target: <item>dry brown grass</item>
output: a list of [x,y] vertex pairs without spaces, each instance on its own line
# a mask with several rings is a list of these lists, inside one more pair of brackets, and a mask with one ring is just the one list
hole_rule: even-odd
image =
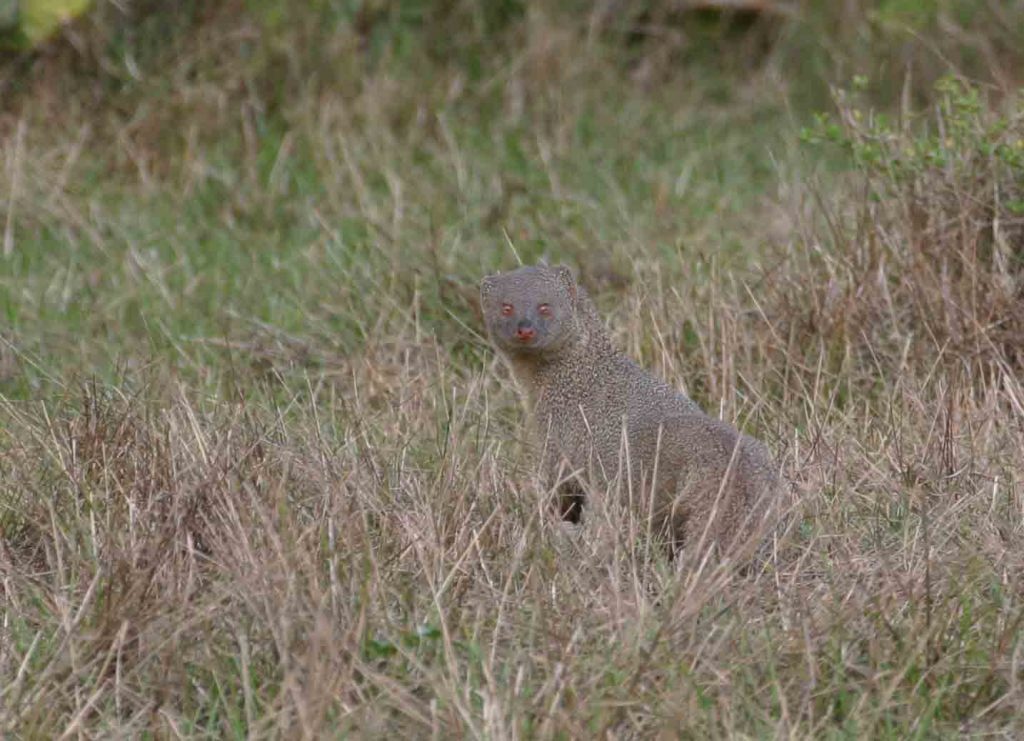
[[[748,577],[715,570],[676,572],[644,543],[643,528],[627,517],[569,533],[551,519],[541,490],[522,466],[509,409],[516,401],[497,365],[468,376],[439,353],[407,354],[411,336],[351,367],[351,380],[320,382],[278,404],[209,402],[158,380],[132,393],[92,385],[56,404],[4,402],[2,574],[5,606],[0,672],[5,678],[1,720],[6,731],[29,735],[171,733],[549,736],[763,733],[806,736],[834,728],[871,735],[921,726],[970,732],[1014,729],[1021,696],[1022,608],[1024,393],[1018,377],[1007,371],[968,385],[943,372],[895,377],[874,400],[841,397],[846,383],[800,358],[770,364],[749,352],[750,339],[726,300],[709,324],[694,320],[707,352],[694,360],[716,387],[737,389],[735,408],[783,454],[801,497],[793,526],[776,541],[768,565]],[[650,294],[625,319],[627,332],[671,338],[672,322],[639,308],[662,300]],[[699,305],[665,296],[670,315],[700,316]],[[754,396],[788,378],[792,396]]]
[[[16,737],[748,737],[884,737],[1024,734],[1024,395],[1019,354],[1020,172],[983,154],[998,113],[1008,122],[999,142],[1013,144],[1021,125],[1015,110],[981,99],[941,166],[928,163],[897,177],[893,158],[953,112],[942,110],[884,140],[882,165],[864,158],[878,134],[841,107],[854,175],[808,179],[794,162],[796,131],[779,111],[792,83],[770,64],[742,82],[670,73],[674,47],[663,56],[665,84],[639,87],[636,60],[535,6],[475,74],[466,56],[481,34],[454,41],[454,63],[423,50],[372,57],[372,32],[318,36],[310,18],[260,61],[242,55],[248,33],[273,34],[248,15],[232,24],[228,7],[193,45],[168,46],[167,90],[153,96],[130,84],[114,101],[92,89],[76,98],[57,62],[60,95],[26,100],[0,133],[1,184],[13,245],[0,278],[0,641],[0,735]],[[723,417],[762,437],[777,454],[796,498],[786,523],[768,539],[767,561],[749,573],[666,560],[633,511],[609,501],[577,530],[554,521],[521,441],[519,402],[506,371],[482,342],[471,306],[478,276],[513,263],[503,230],[525,256],[573,260],[598,297],[619,345]],[[60,132],[42,125],[63,94],[73,99]],[[82,135],[95,110],[108,118]]]

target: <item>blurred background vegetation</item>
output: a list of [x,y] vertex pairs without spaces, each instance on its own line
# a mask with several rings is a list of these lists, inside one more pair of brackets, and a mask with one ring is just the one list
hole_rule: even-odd
[[[320,327],[326,347],[304,353],[306,359],[352,347],[402,321],[367,301],[394,296],[393,310],[417,301],[417,319],[456,349],[473,319],[473,282],[481,273],[510,262],[505,232],[526,261],[541,256],[571,261],[599,286],[620,284],[645,256],[659,259],[665,276],[702,274],[701,254],[756,270],[774,238],[764,200],[793,178],[845,167],[842,152],[804,150],[796,132],[833,107],[829,87],[859,79],[863,104],[889,112],[926,110],[936,100],[934,82],[951,73],[974,82],[994,104],[1018,87],[1024,68],[1024,2],[988,0],[730,0],[603,0],[565,3],[542,0],[311,0],[300,5],[277,0],[96,2],[23,1],[5,5],[4,55],[0,64],[0,136],[6,165],[0,308],[22,351],[89,372],[106,372],[115,357],[164,355],[196,370],[215,349],[193,340]],[[18,362],[21,373],[0,374],[6,393],[36,376],[35,365]]]

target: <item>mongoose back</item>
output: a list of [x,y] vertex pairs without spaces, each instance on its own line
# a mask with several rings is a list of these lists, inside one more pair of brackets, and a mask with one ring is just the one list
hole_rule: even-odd
[[763,522],[779,483],[768,452],[760,442],[705,414],[696,403],[651,374],[614,348],[594,305],[568,268],[538,265],[486,277],[481,284],[481,302],[488,334],[526,391],[540,454],[539,465],[552,489],[559,490],[562,516],[576,521],[584,504],[582,482],[602,487],[616,481],[653,495],[654,525],[670,537],[675,549],[700,540],[723,550],[750,538]]

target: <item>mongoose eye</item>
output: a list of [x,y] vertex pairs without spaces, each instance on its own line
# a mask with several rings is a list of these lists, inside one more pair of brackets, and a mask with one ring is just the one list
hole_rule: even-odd
[[501,312],[503,316],[508,316],[512,315],[513,311],[513,305],[506,303],[504,303],[501,308]]
[[550,316],[552,312],[550,306],[547,304],[540,304],[538,307],[538,313],[543,316]]

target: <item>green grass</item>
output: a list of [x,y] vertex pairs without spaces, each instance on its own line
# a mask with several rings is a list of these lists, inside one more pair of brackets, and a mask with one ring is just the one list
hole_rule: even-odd
[[[196,164],[173,163],[182,171],[146,187],[142,198],[134,186],[88,182],[105,166],[85,152],[67,177],[74,183],[50,199],[72,216],[24,213],[15,222],[13,251],[1,299],[14,332],[48,341],[25,348],[61,364],[66,350],[77,359],[81,340],[95,341],[109,358],[155,354],[184,366],[205,365],[210,358],[201,341],[250,332],[308,333],[314,324],[337,346],[362,345],[371,334],[390,334],[394,325],[372,326],[370,321],[403,321],[408,302],[418,294],[423,329],[451,342],[465,332],[455,319],[469,320],[464,304],[442,305],[444,279],[470,286],[484,270],[515,263],[501,231],[505,230],[523,258],[571,259],[597,242],[621,262],[635,259],[639,250],[679,263],[680,235],[687,234],[687,249],[714,250],[724,257],[742,253],[750,235],[739,227],[772,177],[769,146],[784,116],[779,104],[767,100],[738,118],[726,111],[687,115],[699,94],[691,92],[670,106],[623,81],[565,96],[566,119],[547,131],[508,121],[486,101],[457,102],[428,113],[424,125],[392,133],[378,117],[364,122],[298,120],[283,134],[268,133],[251,152],[230,135],[195,154]],[[34,173],[18,203],[50,190],[45,173]],[[750,147],[750,129],[766,132],[759,147]],[[37,151],[28,143],[22,158],[35,161]],[[102,370],[103,361],[91,360],[89,370]],[[379,105],[366,90],[367,107]]]
[[[1022,229],[1012,210],[1024,177],[984,147],[1024,131],[1012,89],[957,114],[928,82],[939,74],[927,38],[901,50],[922,75],[901,103],[894,79],[848,65],[887,58],[898,45],[874,24],[861,36],[812,42],[813,12],[782,28],[769,54],[734,29],[695,48],[670,35],[639,41],[579,9],[509,2],[489,16],[481,3],[316,4],[287,18],[270,2],[187,7],[164,24],[151,7],[129,22],[102,6],[77,42],[12,65],[0,121],[0,247],[0,733],[16,736],[601,737],[934,737],[1020,733],[1024,516],[1021,356],[1014,353]],[[578,533],[551,520],[523,438],[518,394],[482,336],[475,291],[481,275],[542,258],[572,264],[595,295],[619,345],[717,414],[764,438],[779,458],[796,498],[789,524],[773,536],[768,563],[751,574],[675,567],[650,550],[622,507],[595,513]],[[839,99],[834,129],[812,133],[827,71],[872,73],[865,100]],[[984,69],[1000,84],[1014,46],[994,29]],[[925,114],[897,133],[875,128],[874,110],[908,116],[923,99]],[[935,41],[954,61],[974,59],[972,42]],[[928,138],[953,118],[960,127],[952,144]],[[934,163],[936,147],[961,169]]]

